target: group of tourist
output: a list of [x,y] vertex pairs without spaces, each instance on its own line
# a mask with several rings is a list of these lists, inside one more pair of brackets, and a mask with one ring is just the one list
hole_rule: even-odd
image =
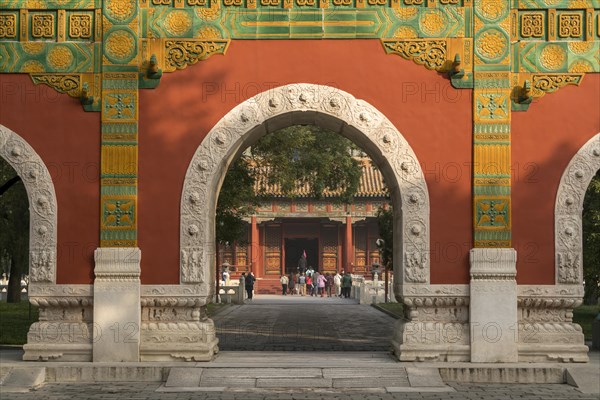
[[282,288],[282,295],[293,295],[331,297],[335,296],[340,297],[349,298],[352,285],[352,278],[350,273],[338,273],[332,274],[328,273],[322,274],[309,267],[306,272],[292,273],[288,275],[282,275],[280,281]]
[[247,298],[251,301],[253,297],[254,285],[256,279],[252,271],[247,275],[244,271],[239,278],[240,286],[244,286],[247,293]]

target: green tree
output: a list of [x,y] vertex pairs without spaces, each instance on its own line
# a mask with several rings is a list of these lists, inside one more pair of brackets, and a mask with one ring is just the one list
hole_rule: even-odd
[[292,126],[264,136],[231,165],[224,180],[219,197],[216,213],[216,234],[218,243],[223,243],[243,240],[245,231],[244,217],[251,215],[266,193],[266,187],[256,184],[259,174],[267,185],[279,185],[283,196],[293,198],[297,189],[301,186],[307,185],[313,198],[322,198],[327,191],[339,193],[340,201],[350,203],[359,186],[360,177],[362,173],[360,163],[353,156],[358,150],[352,142],[337,134],[312,125],[305,126]]
[[216,234],[217,242],[222,243],[231,243],[244,240],[245,226],[243,218],[253,213],[255,208],[258,204],[259,200],[254,191],[255,172],[249,165],[250,161],[245,157],[241,157],[232,163],[223,182],[219,196],[216,212]]
[[22,275],[28,272],[29,221],[28,199],[24,185],[14,169],[0,156],[0,260],[2,272],[10,275],[7,293],[7,301],[12,303],[20,301],[20,284]]
[[381,253],[381,262],[383,266],[387,266],[388,269],[393,270],[393,224],[394,218],[392,206],[386,208],[382,207],[378,209],[376,216],[379,228],[379,236],[384,242],[380,249]]
[[267,173],[267,184],[279,184],[284,196],[293,198],[298,187],[307,185],[311,196],[317,199],[322,198],[326,191],[339,193],[340,202],[351,203],[354,195],[358,189],[362,171],[359,161],[352,155],[359,150],[352,142],[336,133],[313,125],[287,127],[260,139],[251,149],[251,156],[253,163]]
[[600,192],[600,171],[598,171],[589,186],[584,200],[582,220],[583,230],[583,269],[585,285],[585,294],[584,299],[588,304],[597,303],[600,296]]

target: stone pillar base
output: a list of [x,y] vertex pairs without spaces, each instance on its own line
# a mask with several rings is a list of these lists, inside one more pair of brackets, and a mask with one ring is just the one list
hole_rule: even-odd
[[579,325],[573,322],[573,309],[582,304],[583,290],[583,285],[532,285],[528,286],[519,286],[518,311],[518,335],[519,339],[518,346],[519,362],[589,362],[588,347],[584,345],[585,341],[582,329]]
[[100,248],[95,251],[95,272],[96,278],[94,284],[94,333],[93,362],[139,362],[140,328],[140,269],[141,251],[137,248]]
[[24,353],[23,358],[24,361],[43,361],[88,362],[92,361],[92,344],[75,344],[63,343],[61,344],[27,344],[23,346]]
[[519,344],[518,348],[519,356],[519,362],[571,362],[584,363],[589,362],[588,351],[589,350],[588,346],[582,345],[541,344]]
[[468,286],[464,285],[432,285],[426,288],[403,288],[407,291],[421,293],[421,295],[405,295],[397,299],[404,304],[405,316],[395,324],[392,346],[395,354],[400,361],[470,361],[470,339],[468,318],[469,314]]
[[39,308],[39,322],[32,323],[27,336],[27,344],[23,345],[24,353],[23,359],[27,361],[92,361],[92,341],[93,335],[92,312],[93,304],[90,285],[30,284],[29,292],[31,304]]
[[205,307],[208,295],[200,289],[200,286],[174,286],[167,285],[160,287],[144,287],[141,301],[142,311],[140,357],[141,361],[211,361],[218,351],[218,343],[214,322],[206,316]]
[[184,322],[164,324],[145,324],[142,328],[142,344],[140,348],[141,361],[211,361],[218,352],[218,341],[212,319],[207,322],[189,323]]
[[507,248],[477,248],[471,250],[470,259],[471,267],[470,302],[471,362],[518,362],[517,294],[516,273],[516,250]]

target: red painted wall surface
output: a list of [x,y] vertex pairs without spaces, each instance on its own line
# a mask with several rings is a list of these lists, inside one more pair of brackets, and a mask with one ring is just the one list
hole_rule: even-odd
[[180,199],[184,177],[191,158],[204,137],[217,122],[235,106],[256,94],[272,87],[301,82],[334,86],[370,103],[388,117],[409,142],[425,170],[431,202],[432,283],[468,283],[468,251],[472,247],[470,169],[468,164],[471,157],[471,110],[470,91],[452,89],[447,79],[400,57],[386,55],[379,41],[373,40],[301,41],[233,41],[226,56],[216,56],[173,74],[165,74],[159,88],[153,91],[141,91],[140,122],[139,244],[142,250],[142,282],[147,283],[178,283]]
[[596,74],[588,74],[579,87],[569,86],[535,101],[527,112],[512,113],[513,199],[513,246],[518,250],[517,273],[517,281],[521,284],[554,284],[554,212],[556,196],[561,177],[569,162],[580,148],[600,130],[600,76]]
[[[139,245],[142,250],[142,283],[178,284],[180,198],[185,173],[194,152],[210,129],[232,108],[259,92],[284,84],[302,82],[334,86],[370,103],[388,117],[412,146],[424,170],[428,185],[431,205],[431,283],[468,283],[468,252],[472,245],[471,182],[471,91],[453,89],[445,78],[399,57],[386,55],[377,40],[331,41],[233,41],[226,56],[216,56],[173,74],[165,74],[159,88],[140,91]],[[93,276],[93,252],[99,241],[99,193],[97,171],[99,159],[100,113],[84,113],[76,100],[43,86],[34,86],[27,75],[0,75],[0,122],[26,139],[49,167],[57,191],[59,218],[58,283],[91,283]],[[528,112],[513,114],[513,161],[515,172],[513,195],[513,227],[514,247],[519,251],[518,280],[520,284],[550,284],[554,282],[553,238],[554,226],[553,214],[556,190],[562,172],[579,147],[600,129],[598,116],[600,76],[587,75],[581,87],[567,87],[534,103]]]
[[58,205],[58,228],[57,283],[91,283],[93,279],[93,253],[99,244],[99,189],[98,178],[100,146],[100,113],[84,113],[78,100],[58,93],[44,85],[35,86],[28,75],[10,75],[0,74],[0,123],[24,138],[40,156],[50,172],[55,188]]

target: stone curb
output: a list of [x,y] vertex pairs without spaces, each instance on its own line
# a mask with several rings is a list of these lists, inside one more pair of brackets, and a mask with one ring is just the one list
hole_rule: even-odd
[[388,310],[376,304],[371,304],[372,307],[390,316],[395,319],[402,319],[402,317],[395,314]]

